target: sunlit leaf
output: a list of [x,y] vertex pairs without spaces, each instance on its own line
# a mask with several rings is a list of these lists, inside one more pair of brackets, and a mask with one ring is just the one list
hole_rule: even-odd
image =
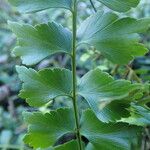
[[56,150],[69,150],[73,149],[74,150],[78,150],[78,145],[77,141],[73,141],[69,142],[60,146],[59,146],[53,149]]
[[[91,71],[84,75],[79,82],[79,87],[78,85],[79,91],[78,89],[79,94],[85,98],[89,104],[91,108],[95,113],[100,120],[105,122],[114,121],[116,117],[116,119],[118,119],[122,116],[120,115],[126,115],[127,112],[125,110],[124,112],[122,111],[118,108],[118,110],[114,111],[119,105],[119,103],[120,103],[120,107],[126,108],[126,101],[124,98],[127,98],[130,94],[132,92],[136,90],[140,89],[141,85],[137,84],[131,84],[131,82],[130,81],[122,80],[114,80],[111,76],[97,68],[97,69]],[[115,102],[111,104],[112,101],[119,100],[117,101],[121,100],[123,99],[123,102],[117,102],[115,104]],[[121,113],[119,114],[118,114],[120,110]],[[107,107],[105,106],[108,105]]]
[[129,10],[133,7],[135,7],[139,4],[140,0],[97,0],[99,1],[111,9],[119,12],[125,12]]
[[45,69],[38,72],[32,69],[27,69],[26,67],[20,66],[22,67],[17,66],[17,71],[21,80],[22,82],[23,80],[23,86],[21,91],[20,92],[20,97],[26,99],[27,103],[32,106],[41,106],[47,103],[54,98],[60,96],[68,96],[71,94],[72,88],[72,78],[71,71],[64,69],[54,68],[56,69]]
[[[32,113],[26,112],[24,114],[25,121],[29,124],[28,132],[25,136],[24,138],[24,142],[32,147],[37,148],[46,148],[54,145],[59,138],[65,134],[74,132],[75,125],[74,118],[70,109],[59,109],[56,111],[52,111],[49,113],[43,114],[40,112],[36,112]],[[64,145],[62,148],[56,148],[59,150],[63,149]],[[70,146],[69,144],[68,148]],[[73,144],[75,144],[74,142]]]
[[81,133],[89,140],[89,144],[87,145],[86,150],[96,150],[100,149],[111,150],[130,150],[131,148],[131,144],[133,140],[137,140],[135,139],[140,135],[138,135],[141,128],[139,128],[135,126],[129,126],[129,125],[124,123],[108,124],[102,122],[97,119],[97,118],[91,110],[88,110],[84,112],[81,119]]
[[21,57],[23,64],[30,65],[36,64],[45,58],[53,54],[62,52],[70,54],[71,52],[71,39],[72,41],[71,32],[67,29],[63,28],[62,26],[57,24],[53,22],[46,24],[41,24],[34,27],[30,25],[24,24],[20,24],[13,22],[9,22],[9,26],[13,31],[16,35],[18,40],[17,46],[14,48],[13,53],[17,56]]
[[36,12],[39,11],[51,8],[63,8],[71,10],[72,6],[72,0],[9,0],[10,3],[16,7],[17,7],[18,10],[22,13]]
[[113,13],[108,13],[104,14],[103,12],[97,12],[97,13],[91,16],[84,21],[81,25],[78,30],[78,36],[80,40],[79,43],[82,44],[88,44],[96,47],[97,50],[101,52],[101,54],[114,63],[119,64],[126,64],[135,57],[144,55],[147,51],[147,50],[143,45],[139,43],[140,38],[138,34],[136,33],[141,33],[147,30],[150,24],[150,19],[143,19],[137,20],[129,17],[125,18],[119,19],[117,15]]

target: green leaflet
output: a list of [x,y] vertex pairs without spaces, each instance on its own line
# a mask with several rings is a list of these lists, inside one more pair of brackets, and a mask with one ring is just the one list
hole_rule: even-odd
[[[75,125],[73,114],[72,110],[68,109],[63,109],[61,108],[56,111],[52,111],[49,113],[43,114],[40,112],[29,113],[29,112],[24,113],[24,116],[25,120],[29,125],[28,132],[24,138],[24,142],[32,147],[37,148],[46,148],[54,145],[57,140],[65,134],[67,133],[71,133],[74,131]],[[56,148],[56,150],[63,150],[63,148]]]
[[10,3],[16,7],[17,7],[18,10],[22,13],[36,12],[39,11],[51,8],[63,8],[71,10],[72,8],[72,0],[9,0]]
[[[149,115],[148,110],[140,106],[132,106],[130,110],[132,115],[128,118],[129,112],[126,108],[130,106],[132,99],[140,100],[144,96],[142,88],[140,84],[131,84],[131,82],[124,80],[114,80],[112,77],[98,69],[92,70],[82,77],[78,85],[77,94],[76,91],[76,81],[75,77],[76,73],[76,64],[75,60],[76,54],[76,42],[77,8],[76,6],[78,1],[66,0],[9,0],[13,5],[17,7],[19,11],[24,13],[35,12],[51,8],[64,8],[72,11],[73,36],[70,31],[59,25],[53,22],[46,24],[41,24],[34,27],[29,25],[9,22],[9,26],[13,30],[17,37],[18,43],[13,52],[17,56],[21,57],[24,64],[29,65],[33,65],[38,63],[45,58],[54,54],[62,52],[71,55],[72,63],[73,76],[70,70],[57,68],[53,69],[44,69],[38,72],[30,68],[22,67],[17,67],[17,71],[23,84],[20,96],[25,99],[30,106],[37,107],[43,106],[53,99],[59,96],[67,96],[72,98],[74,107],[74,111],[71,109],[63,109],[63,108],[47,113],[38,112],[30,113],[28,112],[24,113],[25,121],[29,124],[28,131],[24,138],[25,143],[36,149],[47,150],[78,150],[77,143],[75,140],[75,134],[79,127],[83,139],[86,139],[87,144],[84,150],[130,150],[132,142],[137,140],[138,134],[141,130],[141,127],[126,124],[129,123],[137,125],[149,124]],[[97,13],[85,20],[81,25],[77,33],[79,40],[79,44],[88,44],[95,47],[98,50],[108,59],[113,62],[119,64],[126,64],[137,56],[143,55],[148,51],[143,45],[139,43],[140,39],[138,33],[142,33],[148,29],[150,23],[150,19],[145,19],[137,20],[129,17],[120,19],[115,13],[109,13],[97,12]],[[136,6],[139,2],[139,0],[99,0],[99,1],[115,11],[124,12]],[[77,103],[75,96],[78,94],[86,99],[92,109],[84,111],[78,124],[77,110],[76,107]],[[68,141],[68,142],[62,140],[67,134],[72,135]],[[60,140],[64,144],[57,146]],[[127,122],[127,123],[117,122],[117,120]],[[72,95],[72,87],[75,89]],[[105,123],[111,121],[115,123]],[[80,137],[76,140],[80,141]],[[140,90],[138,94],[136,92]]]
[[58,96],[67,96],[71,94],[72,88],[72,72],[66,69],[57,69],[59,68],[51,69],[45,69],[38,72],[32,69],[27,69],[26,67],[20,66],[22,67],[17,66],[17,68],[16,68],[20,78],[23,83],[22,89],[20,92],[20,97],[25,98],[27,102],[30,106],[38,107],[43,105],[47,103],[52,99]]
[[14,48],[13,53],[17,56],[21,57],[23,64],[30,65],[36,64],[45,58],[53,54],[62,52],[70,54],[71,52],[71,44],[72,38],[71,33],[68,29],[64,28],[60,25],[57,24],[53,22],[46,24],[41,24],[34,27],[30,25],[24,24],[20,24],[13,22],[8,22],[10,27],[16,35],[18,40],[17,46]]
[[71,141],[70,141],[66,143],[55,147],[46,148],[42,149],[44,148],[40,149],[42,148],[36,150],[72,150],[72,148],[75,148],[73,150],[78,150],[78,146],[77,141],[73,140]]
[[135,7],[139,4],[140,0],[97,0],[99,1],[111,9],[119,12],[125,12],[129,10],[133,7]]
[[121,123],[111,124],[107,124],[99,121],[92,111],[91,110],[87,110],[82,114],[81,123],[81,134],[85,136],[89,141],[90,142],[86,148],[86,150],[97,150],[101,149],[108,150],[130,150],[131,148],[131,142],[137,138],[138,136],[138,131],[140,131],[142,129],[135,126],[130,126],[127,124]]
[[[98,118],[102,121],[106,122],[113,121],[117,119],[119,119],[123,116],[127,114],[127,111],[125,110],[121,112],[120,110],[121,108],[125,108],[129,105],[125,98],[127,98],[131,92],[132,92],[141,88],[141,85],[137,84],[131,84],[131,82],[130,81],[122,80],[114,80],[111,76],[106,73],[102,72],[101,70],[97,68],[89,72],[83,76],[79,82],[78,88],[78,94],[82,96],[86,99],[89,104],[91,108],[95,113]],[[123,100],[121,101],[115,102],[115,100]],[[116,108],[120,105],[120,109],[118,109]],[[110,103],[113,101],[114,101],[114,103]]]
[[129,118],[125,118],[121,119],[122,122],[126,122],[130,124],[141,126],[149,126],[150,124],[150,109],[148,107],[144,107],[143,105],[143,107],[139,105],[133,104],[132,104],[130,109],[130,113],[131,115]]
[[[79,95],[83,96],[87,101],[92,109],[100,120],[106,122],[119,120],[124,117],[124,118],[129,116],[129,111],[125,109],[130,106],[129,93],[131,98],[131,92],[136,91],[134,90],[142,89],[141,85],[137,84],[132,84],[128,81],[122,80],[115,80],[110,76],[106,73],[102,72],[98,69],[94,69],[96,70],[91,71],[81,78],[80,82],[78,86]],[[24,67],[17,67],[17,71],[21,80],[23,83],[23,88],[20,92],[20,97],[24,98],[30,106],[38,107],[42,106],[50,101],[56,97],[61,96],[71,96],[72,88],[72,76],[71,71],[64,69],[45,69],[41,71],[37,72],[32,69],[28,69]]]
[[99,111],[96,107],[94,110],[94,106],[92,107],[95,112],[100,120],[104,122],[116,122],[116,120],[120,120],[121,118],[125,118],[130,116],[130,112],[126,109],[130,107],[130,101],[127,97],[126,99],[122,99],[117,101],[118,100],[111,101],[113,102],[108,103],[105,101],[106,102],[101,102],[99,105]]
[[[50,111],[50,113],[42,114],[44,113],[38,112],[30,113],[28,112],[24,113],[24,116],[25,120],[29,125],[28,132],[25,136],[24,140],[27,145],[28,143],[31,147],[35,148],[37,148],[40,150],[71,150],[71,148],[74,148],[74,150],[78,150],[76,141],[72,141],[59,146],[53,147],[53,146],[59,138],[68,133],[75,133],[75,124],[72,110],[70,109],[62,109],[62,108],[55,111]],[[97,118],[91,110],[87,110],[83,112],[80,122],[81,129],[81,133],[84,137],[88,139],[89,141],[88,145],[83,149],[88,150],[96,150],[100,148],[102,148],[108,150],[117,148],[120,150],[129,150],[131,145],[132,140],[135,140],[138,136],[138,131],[142,128],[134,126],[129,126],[129,125],[125,123],[107,124],[100,121]]]
[[137,33],[141,33],[147,30],[150,24],[150,19],[143,19],[137,20],[129,17],[125,18],[119,19],[117,15],[113,13],[108,13],[104,14],[103,12],[97,12],[97,13],[91,16],[84,21],[80,26],[78,30],[78,38],[80,39],[79,44],[88,44],[96,47],[96,49],[100,51],[105,57],[114,63],[119,64],[126,64],[135,57],[138,56],[144,55],[147,51],[147,49],[142,44],[138,43],[139,39],[140,39]]
[[76,150],[78,150],[78,146],[77,141],[73,141],[69,142],[63,145],[59,146],[53,149],[56,150],[73,150],[71,149]]

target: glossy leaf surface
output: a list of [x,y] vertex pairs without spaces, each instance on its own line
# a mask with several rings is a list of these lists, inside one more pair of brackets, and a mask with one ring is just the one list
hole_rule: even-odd
[[[37,148],[46,148],[54,145],[57,140],[62,136],[67,133],[73,132],[75,127],[74,116],[73,118],[72,111],[69,109],[59,109],[56,111],[52,111],[49,113],[43,114],[40,112],[29,113],[29,112],[24,113],[24,116],[25,120],[29,125],[28,132],[24,138],[24,142],[28,144],[32,147]],[[58,149],[59,150],[59,147]],[[60,149],[61,150],[61,147]]]
[[[120,103],[121,106],[119,107],[126,107],[126,103],[124,98],[128,97],[130,93],[136,90],[140,89],[141,86],[138,84],[131,84],[131,82],[130,81],[122,80],[115,80],[108,74],[104,72],[97,68],[97,69],[91,71],[84,75],[81,79],[79,83],[79,94],[85,98],[89,104],[91,108],[95,113],[100,120],[106,122],[112,121],[116,118],[117,120],[121,114],[117,114],[119,113],[119,109],[115,111],[114,111],[119,105],[119,103]],[[115,102],[111,104],[111,102],[117,100],[122,100],[123,98],[123,102],[118,102],[115,103]],[[108,106],[109,107],[106,107],[104,106],[110,103]],[[126,111],[121,113],[126,113]],[[105,105],[102,105],[104,104],[105,102]]]
[[72,0],[9,0],[10,3],[16,7],[17,7],[18,10],[22,13],[36,12],[39,11],[51,8],[63,8],[71,10],[72,4]]
[[134,7],[135,7],[139,4],[140,0],[97,0],[99,1],[111,9],[119,12],[125,12],[129,10]]
[[69,30],[56,23],[52,22],[47,24],[41,24],[34,27],[30,25],[24,24],[20,24],[13,22],[9,22],[9,26],[16,35],[18,40],[17,45],[14,49],[13,52],[15,55],[21,57],[23,64],[30,65],[36,64],[45,58],[53,54],[58,53],[66,53],[70,54],[71,52],[71,39],[72,41],[71,33]]
[[127,150],[131,149],[131,145],[133,139],[134,141],[138,136],[138,132],[142,129],[135,126],[130,126],[127,124],[121,123],[111,124],[107,124],[100,121],[97,118],[91,110],[88,110],[83,113],[81,120],[81,132],[89,141],[90,142],[87,147],[86,150],[96,150],[100,149],[111,150]]
[[131,116],[128,118],[123,118],[122,121],[125,122],[126,122],[130,124],[141,126],[149,126],[150,124],[150,109],[147,107],[139,106],[141,105],[132,104],[130,110]]
[[143,19],[137,20],[129,17],[125,18],[119,19],[117,15],[113,13],[108,13],[104,14],[103,12],[97,12],[97,13],[91,16],[84,21],[81,25],[78,30],[78,36],[80,40],[79,44],[86,44],[90,45],[95,46],[96,49],[101,52],[101,54],[114,63],[119,64],[126,64],[130,61],[135,57],[144,55],[147,51],[147,50],[143,45],[139,43],[140,38],[138,34],[136,33],[141,33],[147,30],[150,24],[150,19]]
[[19,67],[18,65],[17,70],[17,71],[21,80],[23,83],[22,89],[20,92],[20,97],[24,98],[30,106],[38,107],[43,105],[47,103],[54,98],[60,96],[69,96],[70,93],[71,95],[72,87],[72,78],[71,71],[64,69],[57,69],[59,68],[51,69],[45,69],[38,72],[32,69],[28,69],[25,67]]

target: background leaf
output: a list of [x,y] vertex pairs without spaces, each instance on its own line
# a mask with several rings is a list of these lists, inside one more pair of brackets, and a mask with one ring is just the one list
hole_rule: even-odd
[[139,105],[133,104],[132,103],[130,110],[131,116],[128,118],[124,118],[120,121],[125,122],[126,122],[130,124],[141,126],[149,126],[150,124],[150,109],[147,107],[143,107]]
[[36,64],[37,63],[47,57],[53,54],[62,52],[65,53],[71,53],[71,40],[72,42],[71,32],[67,29],[63,28],[62,26],[57,24],[53,22],[46,24],[41,24],[34,27],[30,25],[24,24],[20,24],[13,22],[9,22],[9,26],[13,31],[16,35],[18,39],[18,43],[13,52],[15,55],[21,57],[23,64],[30,65]]
[[22,66],[22,67],[17,66],[17,71],[22,82],[23,80],[23,83],[24,81],[23,88],[20,92],[20,96],[25,99],[30,106],[33,106],[38,107],[43,105],[47,103],[54,98],[58,96],[69,96],[67,95],[71,94],[72,88],[72,78],[71,71],[64,69],[54,68],[56,69],[45,69],[38,72],[32,69],[27,69],[27,68]]

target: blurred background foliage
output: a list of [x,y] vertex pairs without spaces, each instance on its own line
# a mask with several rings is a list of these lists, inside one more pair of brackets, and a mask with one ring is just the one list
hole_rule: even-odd
[[[33,14],[19,14],[16,9],[12,7],[8,4],[7,0],[0,0],[0,149],[5,150],[19,149],[21,150],[26,149],[30,149],[23,144],[22,139],[27,127],[24,123],[21,115],[23,111],[27,110],[31,111],[34,109],[28,107],[24,100],[20,99],[17,95],[20,89],[21,85],[15,70],[15,65],[20,65],[21,61],[13,56],[11,52],[16,42],[16,38],[8,28],[7,24],[7,20],[15,21],[24,23],[28,23],[34,25],[38,23],[48,22],[53,20],[71,29],[71,14],[63,10],[50,9],[39,13]],[[124,78],[129,80],[134,81],[140,82],[141,79],[145,83],[150,81],[150,53],[142,57],[137,58],[129,64],[131,68],[129,68],[126,66],[119,66],[113,64],[107,60],[98,52],[92,47],[89,48],[85,47],[79,47],[77,58],[77,72],[80,77],[89,70],[93,69],[97,66],[102,70],[106,71],[113,75],[116,78]],[[70,61],[67,56],[58,54],[52,57],[47,58],[34,67],[37,69],[40,69],[48,67],[55,67],[59,66],[67,68],[70,68]],[[141,0],[141,2],[137,8],[130,11],[125,14],[118,14],[124,16],[131,16],[137,18],[150,17],[150,0]],[[82,0],[79,2],[78,13],[78,24],[80,24],[85,18],[94,13],[94,11],[89,1],[87,0]],[[143,134],[142,147],[139,149],[150,149],[150,136],[149,129],[148,126]],[[51,105],[50,109],[59,108],[57,107],[71,105],[70,101],[64,102],[61,98],[56,101],[52,101],[53,107]],[[149,31],[141,35],[143,43],[150,49],[150,29]],[[93,0],[95,5],[98,10],[111,11],[105,7],[95,0]],[[84,102],[79,105],[84,108],[86,104]],[[40,111],[44,111],[48,108],[44,107]]]

